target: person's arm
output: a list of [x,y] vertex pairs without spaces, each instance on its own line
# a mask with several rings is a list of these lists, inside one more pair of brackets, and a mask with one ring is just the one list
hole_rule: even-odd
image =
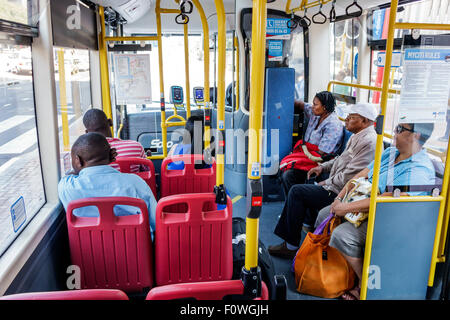
[[[343,170],[339,171],[334,175],[329,177],[324,183],[336,185],[340,186],[346,182],[348,178],[352,176],[357,172],[361,172],[371,161],[374,157],[375,150],[374,148],[374,144],[366,140],[362,140],[358,145],[359,148],[351,159],[349,163],[347,163]],[[338,157],[334,159],[332,160],[338,159]],[[355,146],[352,147],[355,149]]]
[[[332,211],[333,213],[337,206],[343,205],[341,198],[342,199],[343,199],[347,191],[347,186],[349,185],[350,181],[351,180],[355,180],[361,177],[367,178],[370,170],[369,168],[365,168],[354,176],[354,177],[347,182],[337,196],[334,201],[331,205],[331,213]],[[350,212],[352,211],[348,211],[346,212]]]
[[167,156],[169,157],[173,156],[173,154],[178,144],[174,144],[169,151]]
[[320,142],[318,146],[318,153],[322,155],[333,153],[337,145],[342,141],[343,135],[343,128],[341,124],[337,122],[329,122],[324,126]]

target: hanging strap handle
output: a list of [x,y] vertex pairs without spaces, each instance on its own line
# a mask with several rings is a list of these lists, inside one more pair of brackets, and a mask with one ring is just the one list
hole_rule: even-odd
[[[312,21],[317,24],[324,24],[327,20],[327,18],[322,12],[323,3],[321,1],[319,12],[312,16]],[[323,19],[322,21],[317,19],[316,17],[322,17]]]
[[182,13],[187,14],[191,14],[193,10],[193,5],[191,1],[187,0],[183,0],[180,4],[180,9]]
[[330,22],[335,22],[336,20],[336,13],[335,6],[336,0],[333,0],[332,4],[332,8],[331,8],[329,16]]
[[189,20],[189,17],[186,15],[182,13],[178,15],[177,15],[175,19],[175,21],[176,23],[181,25],[188,24]]
[[291,19],[287,21],[287,27],[291,30],[295,29],[298,25],[298,23],[296,19],[295,18],[294,13],[292,13]]
[[[363,11],[362,7],[357,4],[357,0],[356,0],[346,8],[346,15],[353,17],[358,17],[362,15]],[[353,12],[349,13],[349,9],[354,6],[356,6],[358,9],[358,11]]]
[[301,18],[306,26],[307,27],[309,27],[310,26],[312,22],[310,21],[312,20],[307,17],[307,9],[305,8],[304,12],[304,16]]

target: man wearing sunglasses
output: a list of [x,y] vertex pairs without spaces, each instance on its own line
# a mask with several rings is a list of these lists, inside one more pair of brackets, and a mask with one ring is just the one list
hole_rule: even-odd
[[[435,172],[434,167],[423,146],[431,135],[434,128],[434,123],[402,123],[395,128],[394,147],[388,148],[382,153],[380,167],[379,184],[379,193],[383,196],[392,196],[392,192],[386,192],[386,186],[422,186],[435,184]],[[340,251],[352,267],[360,280],[362,276],[363,258],[367,227],[367,219],[357,228],[348,221],[343,222],[333,230],[329,244]],[[348,203],[341,203],[347,189],[344,187],[330,206],[324,208],[320,211],[315,224],[316,227],[329,216],[330,212],[342,217],[351,212],[369,212],[370,198]],[[352,178],[355,179],[362,177],[366,178],[372,183],[374,160],[368,166]],[[343,295],[343,299],[352,300],[359,299],[360,285]],[[428,195],[423,190],[413,192],[407,192],[400,194],[409,196]]]

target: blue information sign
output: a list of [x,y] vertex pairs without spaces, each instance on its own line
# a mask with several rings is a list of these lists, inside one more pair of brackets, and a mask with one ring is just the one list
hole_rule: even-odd
[[272,18],[268,18],[267,21],[266,33],[266,37],[272,39],[290,39],[290,33],[291,31],[289,27],[288,29],[287,22],[290,20],[285,18],[280,19]]

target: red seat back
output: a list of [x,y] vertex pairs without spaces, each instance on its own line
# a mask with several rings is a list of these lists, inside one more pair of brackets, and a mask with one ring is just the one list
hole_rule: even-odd
[[[233,270],[232,243],[232,200],[227,196],[227,206],[224,210],[216,211],[215,193],[199,193],[170,196],[160,199],[156,209],[155,256],[156,284],[161,285],[188,282],[227,280],[231,279]],[[174,206],[185,208],[184,212],[178,212],[171,210]]]
[[64,291],[42,292],[36,292],[16,294],[0,297],[0,300],[129,300],[127,295],[123,291],[119,290],[111,289],[86,289],[84,290],[72,290]]
[[[212,281],[208,282],[186,283],[175,284],[157,287],[151,289],[146,298],[146,300],[166,300],[179,299],[194,298],[198,300],[221,300],[228,295],[243,295],[244,291],[244,287],[241,280],[226,280],[224,281]],[[269,298],[268,289],[265,283],[262,281],[261,296],[254,300],[268,300]]]
[[[216,164],[214,158],[212,158],[213,162],[210,168],[200,169],[195,169],[195,162],[200,163],[204,159],[203,155],[192,155],[179,155],[168,157],[162,162],[161,169],[161,198],[164,197],[177,194],[213,192],[216,181]],[[184,162],[184,169],[178,170],[170,170],[167,168],[169,163],[176,162],[179,161]]]
[[[148,212],[145,202],[140,199],[124,197],[100,197],[81,199],[69,202],[67,210],[67,222],[72,264],[79,266],[81,271],[81,285],[83,289],[120,289],[126,292],[142,291],[145,287],[151,287],[153,283],[152,250]],[[93,205],[99,209],[100,217],[77,217],[72,214],[74,209]],[[114,216],[114,205],[127,205],[139,208],[142,213],[128,216]]]
[[[148,159],[143,158],[129,157],[124,157],[120,158],[116,158],[116,161],[111,164],[118,164],[120,172],[125,173],[133,173],[139,176],[148,184],[157,200],[157,194],[155,173],[155,169],[152,161]],[[141,165],[149,167],[149,171],[133,172],[131,167]]]

